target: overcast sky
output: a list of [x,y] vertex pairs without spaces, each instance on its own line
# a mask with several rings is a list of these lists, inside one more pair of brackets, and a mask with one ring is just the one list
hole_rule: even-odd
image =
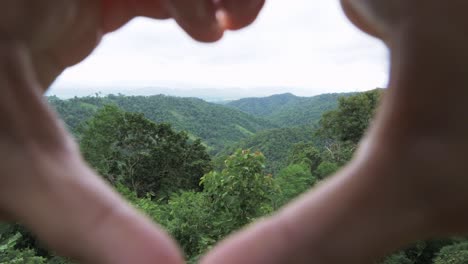
[[344,16],[337,0],[268,0],[258,20],[249,28],[236,32],[229,32],[221,41],[214,44],[204,44],[193,41],[171,21],[156,21],[140,18],[134,20],[120,30],[105,37],[102,43],[91,56],[80,64],[69,69],[60,76],[49,93],[64,97],[85,95],[97,92],[107,93],[146,94],[166,93],[181,96],[195,96],[228,99],[249,96],[261,96],[292,91],[295,95],[308,96],[332,92],[362,91],[387,86],[387,51],[380,42],[361,33],[350,24]]

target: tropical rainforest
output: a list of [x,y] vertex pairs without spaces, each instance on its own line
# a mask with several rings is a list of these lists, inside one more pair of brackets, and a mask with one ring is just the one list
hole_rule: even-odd
[[[74,135],[87,162],[111,185],[136,207],[160,224],[179,242],[190,263],[196,263],[199,257],[216,243],[232,232],[260,218],[270,214],[337,171],[351,159],[374,114],[380,99],[386,93],[381,88],[363,93],[341,94],[328,94],[312,97],[298,97],[291,94],[276,95],[264,98],[247,98],[221,105],[194,98],[182,98],[159,95],[146,97],[117,95],[84,97],[64,100],[53,96],[46,98],[62,118],[70,132]],[[468,264],[468,239],[460,237],[438,240],[420,241],[381,260],[378,264]],[[0,224],[0,263],[74,263],[73,260],[63,258],[46,249],[21,223],[9,224]]]

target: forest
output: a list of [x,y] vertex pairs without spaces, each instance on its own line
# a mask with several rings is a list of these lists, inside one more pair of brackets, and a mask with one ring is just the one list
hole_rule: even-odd
[[[347,94],[329,94],[312,97],[298,97],[291,94],[276,95],[264,98],[246,98],[223,105],[206,102],[195,98],[182,98],[165,96],[131,97],[122,95],[94,96],[64,100],[52,96],[46,99],[56,110],[78,142],[85,160],[111,185],[137,208],[164,227],[178,241],[190,263],[196,263],[200,256],[230,233],[260,218],[270,215],[302,193],[312,188],[338,170],[350,160],[371,121],[381,97],[385,96],[385,90],[377,89],[368,92]],[[444,239],[417,242],[381,260],[375,264],[468,264],[468,237],[453,237]],[[21,223],[0,224],[0,263],[47,263],[66,264],[75,262],[55,255],[44,247]]]

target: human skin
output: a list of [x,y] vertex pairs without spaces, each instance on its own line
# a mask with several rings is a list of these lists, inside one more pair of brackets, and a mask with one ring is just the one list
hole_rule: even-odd
[[[263,5],[263,0],[222,0],[215,4],[206,0],[183,1],[179,0],[102,0],[5,0],[0,3],[0,85],[2,92],[0,99],[0,216],[3,220],[18,221],[30,229],[53,250],[62,255],[71,257],[83,263],[125,264],[132,263],[156,263],[179,264],[184,263],[181,251],[167,234],[130,206],[118,195],[93,171],[82,160],[78,148],[59,120],[42,99],[42,93],[65,68],[81,61],[96,47],[104,34],[118,28],[134,17],[141,15],[157,18],[173,18],[195,39],[206,42],[218,40],[225,30],[242,28],[253,21]],[[221,9],[223,13],[222,20],[218,20],[216,13]]]
[[465,65],[468,58],[468,41],[466,12],[468,5],[466,1],[344,0],[342,4],[348,17],[362,30],[383,40],[390,50],[391,69],[389,86],[376,118],[351,163],[331,179],[297,200],[274,216],[251,226],[227,239],[214,249],[202,260],[201,264],[230,263],[258,264],[347,263],[374,263],[385,255],[412,241],[458,234],[466,234],[468,230],[468,194],[468,159],[464,153],[468,147],[468,111],[465,107],[468,103],[468,72]]
[[[468,187],[467,161],[463,154],[468,147],[468,123],[463,121],[468,114],[464,107],[468,102],[467,77],[463,68],[468,56],[466,30],[468,24],[463,12],[468,6],[464,1],[420,0],[343,0],[344,7],[351,20],[367,32],[383,39],[391,51],[392,64],[390,85],[378,115],[354,159],[345,169],[271,218],[261,221],[222,243],[202,260],[202,264],[259,263],[371,263],[386,253],[412,240],[466,232],[468,216],[465,191]],[[0,26],[2,41],[0,48],[0,81],[4,91],[0,100],[0,125],[1,162],[0,208],[5,218],[23,222],[59,253],[75,257],[85,263],[182,263],[181,253],[166,234],[128,206],[84,164],[74,143],[42,100],[40,94],[65,68],[78,62],[90,53],[105,32],[114,30],[137,14],[158,18],[174,17],[191,36],[201,41],[214,41],[220,38],[225,28],[238,28],[252,22],[263,2],[233,0],[222,3],[229,15],[225,22],[214,22],[214,9],[199,1],[197,7],[184,5],[185,1],[107,1],[103,8],[92,0],[8,0],[1,3]],[[206,10],[193,15],[189,10]]]

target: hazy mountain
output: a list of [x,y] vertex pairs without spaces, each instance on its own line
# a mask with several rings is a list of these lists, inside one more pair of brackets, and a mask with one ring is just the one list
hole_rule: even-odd
[[[115,104],[127,111],[144,113],[146,117],[156,122],[163,122],[170,123],[177,130],[185,130],[195,138],[201,138],[209,147],[211,151],[215,153],[244,139],[248,138],[261,131],[281,127],[285,128],[299,126],[312,126],[316,124],[323,113],[335,108],[339,97],[351,94],[327,94],[311,97],[299,97],[288,93],[259,98],[247,98],[223,104],[210,103],[201,99],[177,97],[161,95],[153,96],[137,96],[111,95],[104,97],[94,96],[62,100],[56,97],[49,97],[49,100],[63,118],[73,132],[84,121],[93,116],[96,111],[105,104]],[[281,141],[278,133],[291,134],[292,137],[297,131],[278,130],[257,136],[265,139],[269,137],[274,141]],[[255,145],[248,142],[244,146],[250,146]],[[293,143],[298,140],[286,140]],[[272,153],[272,157],[278,154]]]
[[268,97],[256,98],[254,97],[241,99],[239,100],[230,102],[225,105],[242,111],[253,115],[262,116],[266,117],[274,115],[274,113],[280,112],[285,107],[298,103],[302,98],[289,93],[274,95]]
[[261,118],[250,115],[241,111],[195,98],[183,98],[160,95],[156,96],[119,96],[111,95],[106,97],[91,97],[77,98],[66,100],[61,100],[55,97],[50,97],[49,100],[72,130],[76,129],[79,123],[91,117],[97,110],[101,106],[107,104],[115,104],[127,111],[144,113],[146,117],[156,122],[163,122],[170,123],[176,130],[185,130],[192,136],[201,138],[208,145],[212,151],[220,150],[226,146],[239,141],[252,135],[259,131],[276,127],[272,123]]
[[337,108],[338,98],[344,96],[349,96],[355,93],[327,94],[311,97],[299,97],[289,93],[276,95],[260,98],[248,98],[230,102],[225,105],[259,117],[262,117],[270,121],[279,126],[284,127],[316,124],[324,112]]
[[127,84],[123,83],[110,86],[101,85],[97,86],[92,86],[81,85],[73,86],[53,85],[47,92],[48,96],[56,96],[63,99],[68,99],[76,97],[94,96],[96,93],[103,97],[112,94],[122,94],[128,96],[150,96],[160,94],[179,97],[191,97],[200,98],[209,102],[224,102],[249,97],[264,97],[273,94],[281,93],[286,88],[282,87],[231,87],[202,87],[190,84],[182,83],[174,83],[155,85],[150,85],[134,83]]

